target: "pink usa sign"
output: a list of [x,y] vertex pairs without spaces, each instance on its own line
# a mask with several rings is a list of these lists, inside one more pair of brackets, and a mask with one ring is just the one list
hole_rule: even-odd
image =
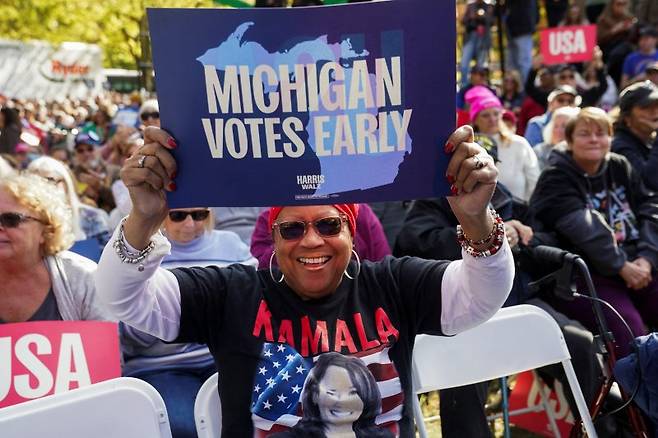
[[545,29],[541,33],[540,49],[543,57],[544,64],[549,65],[555,64],[585,62],[591,60],[593,56],[593,52],[596,45],[596,25],[587,25],[585,26],[569,26]]
[[90,321],[41,321],[33,322],[0,324],[0,408],[49,395],[68,391],[77,388],[121,376],[118,330],[117,323]]

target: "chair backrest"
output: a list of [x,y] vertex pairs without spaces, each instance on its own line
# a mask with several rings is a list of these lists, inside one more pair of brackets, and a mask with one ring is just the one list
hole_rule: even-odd
[[221,403],[218,392],[218,373],[215,373],[204,383],[197,394],[194,406],[194,412],[197,434],[199,438],[219,438],[221,435]]
[[519,305],[502,309],[488,321],[474,328],[450,337],[422,335],[416,337],[413,358],[413,372],[414,388],[418,394],[435,390],[466,385],[516,373],[563,361],[570,358],[569,352],[559,327],[553,318],[542,309],[529,305]]
[[134,378],[122,377],[94,384],[70,391],[30,401],[0,409],[0,435],[4,438],[31,438],[54,437],[81,438],[97,437],[110,438],[172,438],[166,408],[161,396],[150,384]]

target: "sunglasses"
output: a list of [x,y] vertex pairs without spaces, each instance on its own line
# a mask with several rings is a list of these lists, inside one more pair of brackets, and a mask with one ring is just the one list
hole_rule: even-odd
[[156,112],[145,112],[141,114],[141,120],[144,121],[148,120],[150,118],[154,118],[159,119],[159,112],[155,111]]
[[168,212],[169,219],[173,222],[183,222],[189,214],[195,222],[203,221],[207,219],[210,213],[210,210],[196,210],[192,211],[182,210],[176,210]]
[[307,227],[310,223],[321,237],[330,237],[338,235],[342,229],[342,223],[347,219],[341,216],[332,216],[307,222],[303,221],[290,221],[275,223],[272,228],[278,229],[280,236],[285,240],[296,240],[301,239],[306,233]]
[[42,222],[38,219],[21,213],[11,212],[5,213],[0,213],[0,225],[4,228],[15,228],[19,226],[23,222],[31,220]]

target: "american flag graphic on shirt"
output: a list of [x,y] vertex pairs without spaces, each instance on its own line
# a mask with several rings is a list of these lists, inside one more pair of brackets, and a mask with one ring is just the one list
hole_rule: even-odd
[[[301,398],[305,381],[317,358],[304,358],[293,348],[286,344],[276,343],[264,343],[253,387],[251,408],[256,437],[266,437],[271,434],[282,431],[294,426],[303,417]],[[362,360],[374,377],[381,395],[381,413],[376,417],[375,424],[387,428],[397,437],[399,432],[397,423],[402,417],[404,397],[399,377],[395,367],[389,356],[390,345],[383,345],[374,349],[351,355]]]

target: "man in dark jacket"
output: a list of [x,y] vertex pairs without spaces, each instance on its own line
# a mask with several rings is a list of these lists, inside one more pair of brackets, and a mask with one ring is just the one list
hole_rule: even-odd
[[[586,89],[579,86],[576,77],[577,71],[574,65],[570,64],[564,64],[557,67],[557,86],[567,85],[577,90],[582,99],[580,105],[581,107],[595,106],[608,89],[607,76],[607,71],[605,66],[602,61],[602,53],[599,49],[595,54],[596,74],[596,80],[598,85]],[[552,90],[548,90],[540,86],[536,86],[535,82],[537,71],[542,67],[540,55],[533,60],[533,67],[530,71],[525,84],[525,88],[526,94],[533,98],[536,102],[546,107],[548,103],[548,96]]]
[[658,142],[656,138],[658,131],[658,87],[649,80],[631,85],[622,91],[620,99],[620,113],[612,143],[612,151],[625,156],[630,162],[633,167],[641,176],[645,184],[652,190],[658,190]]

